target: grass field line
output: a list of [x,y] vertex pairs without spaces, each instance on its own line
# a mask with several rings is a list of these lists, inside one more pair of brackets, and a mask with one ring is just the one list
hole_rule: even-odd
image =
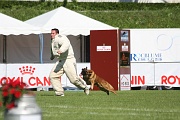
[[[98,111],[95,112],[91,112],[87,111],[85,112],[81,112],[81,114],[97,115],[103,116],[101,115],[106,116],[106,115],[109,116],[120,116],[124,115],[124,116],[129,115],[133,116],[131,115],[136,116],[151,116],[151,114],[147,113],[148,114],[136,113],[131,112],[129,113],[123,113],[125,112],[121,113],[114,113],[110,112],[112,113],[106,113],[108,112],[104,113],[101,112],[100,114],[100,111],[96,112]],[[59,116],[60,112],[62,114],[79,114],[79,112],[74,112],[70,111],[72,112],[57,111],[53,111],[49,112],[48,110],[47,114],[42,114],[45,116],[51,116],[51,112],[53,115],[54,116]]]
[[173,109],[148,109],[134,108],[127,108],[115,107],[117,108],[113,107],[93,107],[95,106],[91,107],[86,107],[80,106],[82,107],[78,106],[79,107],[72,106],[58,105],[54,106],[45,106],[47,107],[43,106],[43,107],[48,108],[48,107],[51,108],[55,107],[53,108],[63,108],[74,109],[78,108],[92,110],[90,109],[103,110],[101,109],[108,110],[113,110],[128,111],[134,111],[138,112],[136,111],[143,112],[143,111],[150,112],[159,112],[163,113],[161,112],[166,113],[180,113],[180,111],[175,109],[171,110]]

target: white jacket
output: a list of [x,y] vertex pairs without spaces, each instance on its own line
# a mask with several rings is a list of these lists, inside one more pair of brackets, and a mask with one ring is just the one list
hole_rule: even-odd
[[[74,58],[74,52],[70,42],[68,38],[64,35],[58,35],[60,34],[56,35],[54,39],[52,39],[52,49],[53,55],[59,59],[60,60],[68,59],[70,58]],[[58,54],[57,51],[60,51],[61,53],[62,54]]]

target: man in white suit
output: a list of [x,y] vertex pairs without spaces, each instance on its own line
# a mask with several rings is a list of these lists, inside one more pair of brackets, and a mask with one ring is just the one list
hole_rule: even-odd
[[64,90],[60,81],[60,77],[65,73],[68,78],[72,84],[73,84],[79,88],[84,90],[85,94],[88,95],[89,93],[89,89],[84,83],[82,79],[77,75],[76,64],[76,60],[74,56],[74,52],[70,42],[68,38],[64,35],[60,35],[58,29],[55,28],[51,30],[51,44],[52,42],[51,51],[51,60],[53,60],[55,58],[59,59],[53,67],[49,75],[52,86],[55,91],[55,94],[58,96],[64,96]]

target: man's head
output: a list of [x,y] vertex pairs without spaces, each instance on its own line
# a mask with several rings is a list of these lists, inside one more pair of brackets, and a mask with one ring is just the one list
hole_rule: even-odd
[[56,28],[52,29],[51,30],[51,39],[54,39],[57,34],[59,34],[59,30]]

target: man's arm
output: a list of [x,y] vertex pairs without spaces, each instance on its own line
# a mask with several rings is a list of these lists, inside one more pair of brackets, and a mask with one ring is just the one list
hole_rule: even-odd
[[50,60],[52,60],[56,57],[53,55],[52,47],[51,50],[51,55]]
[[58,51],[59,55],[60,54],[65,52],[69,49],[70,43],[69,39],[65,36],[61,36],[59,40],[59,42],[61,46],[59,50]]

